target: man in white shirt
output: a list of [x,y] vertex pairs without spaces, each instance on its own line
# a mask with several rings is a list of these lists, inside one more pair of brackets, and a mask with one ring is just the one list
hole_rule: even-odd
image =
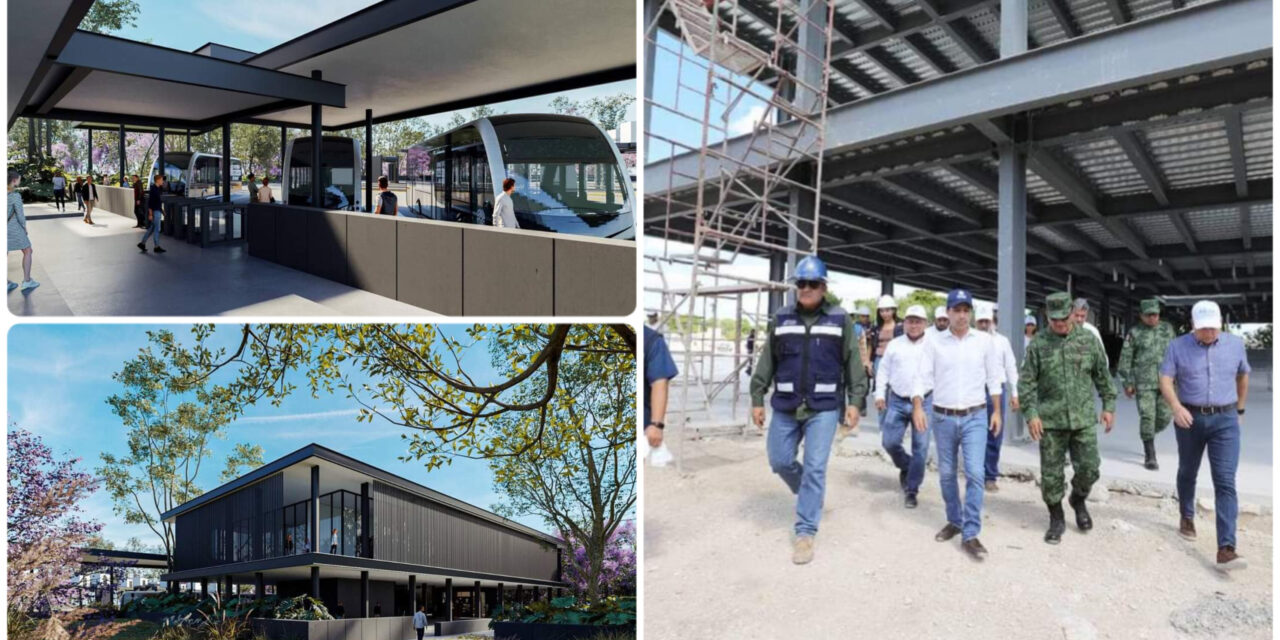
[[[977,537],[980,531],[983,494],[984,460],[988,428],[993,434],[1000,431],[1002,417],[998,410],[991,414],[989,421],[985,410],[987,392],[998,403],[1003,378],[1002,367],[989,335],[969,329],[973,303],[971,294],[965,289],[954,289],[948,296],[949,330],[925,341],[912,392],[914,427],[921,432],[929,425],[923,400],[932,391],[932,427],[937,446],[941,491],[945,504],[947,523],[934,537],[942,543],[962,533],[962,549],[976,560],[984,560],[988,553]],[[957,480],[957,450],[963,458],[966,487],[962,512]]]
[[933,325],[926,329],[925,333],[926,337],[930,337],[946,331],[949,325],[949,319],[948,319],[945,306],[939,306],[935,308],[934,321]]
[[[1006,395],[1010,397],[1010,404],[1014,412],[1020,410],[1017,391],[1018,367],[1008,338],[996,331],[996,321],[993,309],[984,306],[977,314],[977,328],[991,336],[993,345],[996,350],[1006,384],[1000,395],[1000,414],[1005,415],[1005,405],[1003,399]],[[984,468],[985,474],[985,492],[999,492],[997,481],[999,475],[998,464],[1003,435],[1003,429],[998,433],[993,433],[988,436]],[[995,406],[990,396],[987,400],[987,410],[989,416]]]
[[418,610],[414,613],[412,622],[417,636],[417,640],[423,640],[425,628],[427,624],[427,616],[425,613],[425,605],[419,605]]
[[515,229],[519,228],[514,211],[512,196],[514,192],[516,181],[512,178],[505,178],[502,184],[503,190],[494,202],[493,225],[497,227]]
[[[1104,356],[1106,354],[1105,343],[1103,343],[1099,330],[1093,325],[1087,321],[1090,306],[1086,298],[1080,297],[1075,299],[1072,309],[1071,319],[1074,324],[1082,327],[1094,335],[1103,347]],[[1108,369],[1109,369],[1109,356],[1106,356]]]
[[[923,306],[914,305],[907,309],[904,323],[905,333],[889,342],[881,359],[875,387],[875,405],[879,414],[882,437],[882,445],[898,468],[900,485],[905,494],[904,503],[905,508],[917,508],[917,492],[923,480],[928,449],[929,433],[927,429],[913,431],[911,442],[912,451],[909,456],[902,445],[906,432],[911,426],[911,394],[920,357],[925,341],[924,332],[928,321]],[[931,407],[931,395],[926,395],[924,402],[927,412]]]
[[271,188],[269,185],[269,178],[265,175],[262,179],[262,186],[257,191],[258,202],[263,203],[271,203],[273,199],[273,193]]

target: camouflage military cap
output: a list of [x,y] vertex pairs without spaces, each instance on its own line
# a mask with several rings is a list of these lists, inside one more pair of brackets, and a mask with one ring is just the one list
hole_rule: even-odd
[[1072,300],[1069,294],[1064,292],[1056,292],[1049,295],[1046,299],[1046,315],[1051,319],[1062,319],[1067,317],[1071,314],[1072,308]]
[[1160,304],[1158,299],[1154,298],[1141,300],[1140,306],[1141,312],[1143,315],[1156,313],[1157,315],[1160,311]]

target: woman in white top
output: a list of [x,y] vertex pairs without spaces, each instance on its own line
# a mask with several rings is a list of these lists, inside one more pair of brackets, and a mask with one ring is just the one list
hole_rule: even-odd
[[257,201],[261,203],[273,203],[273,196],[272,191],[268,183],[270,178],[264,176],[262,179],[262,186],[257,191]]

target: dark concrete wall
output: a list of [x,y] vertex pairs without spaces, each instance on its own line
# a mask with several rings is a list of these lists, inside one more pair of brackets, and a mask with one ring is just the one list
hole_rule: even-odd
[[531,231],[509,230],[475,225],[325,210],[276,204],[253,203],[248,207],[246,227],[250,255],[446,315],[628,315],[635,307],[636,243]]

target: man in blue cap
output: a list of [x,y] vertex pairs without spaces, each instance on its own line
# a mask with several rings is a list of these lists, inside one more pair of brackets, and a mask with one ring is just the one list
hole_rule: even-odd
[[[779,309],[770,322],[768,337],[751,380],[752,418],[758,428],[765,424],[764,395],[773,387],[771,406],[773,411],[766,442],[770,465],[798,498],[792,561],[801,565],[811,561],[825,490],[825,470],[843,406],[846,426],[857,427],[867,392],[867,380],[857,338],[850,319],[839,306],[827,301],[827,269],[821,260],[811,255],[799,261],[792,277],[796,287],[796,304]],[[796,461],[801,439],[804,443],[803,461]]]
[[[984,467],[988,433],[998,436],[1001,426],[1000,393],[1004,382],[1003,365],[989,334],[970,328],[973,300],[968,290],[956,289],[949,293],[947,302],[948,330],[926,340],[918,365],[912,397],[914,427],[922,432],[931,424],[937,448],[941,489],[945,505],[947,524],[935,535],[935,541],[944,542],[962,533],[962,549],[976,560],[984,560],[988,552],[978,539],[984,490]],[[962,457],[966,486],[962,509],[957,480],[957,449]],[[926,416],[924,401],[932,391],[932,415]],[[987,400],[989,392],[993,408],[988,417]]]

